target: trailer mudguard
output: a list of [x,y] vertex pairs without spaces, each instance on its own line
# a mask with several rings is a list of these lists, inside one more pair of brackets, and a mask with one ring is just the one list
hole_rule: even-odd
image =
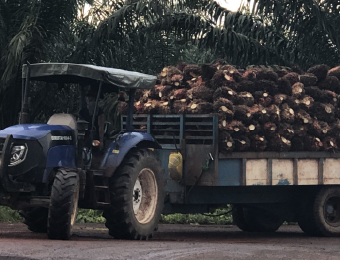
[[71,145],[59,145],[61,146],[56,146],[49,149],[47,155],[46,168],[44,172],[43,181],[44,182],[46,182],[50,173],[53,168],[58,167],[65,167],[76,168],[76,150],[75,146]]
[[101,169],[105,169],[106,176],[111,177],[114,172],[121,163],[126,155],[130,150],[132,148],[137,146],[143,148],[152,148],[161,149],[161,146],[150,134],[142,132],[126,132],[128,133],[121,134],[111,143],[109,147],[106,151],[102,163],[100,167]]

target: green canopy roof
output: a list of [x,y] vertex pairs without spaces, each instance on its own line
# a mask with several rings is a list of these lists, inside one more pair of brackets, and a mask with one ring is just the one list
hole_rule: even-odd
[[[78,83],[85,84],[91,84],[100,81],[106,84],[110,84],[121,88],[148,89],[154,88],[157,78],[154,76],[137,72],[98,66],[85,64],[59,63],[37,63],[30,65],[30,79],[34,80],[50,82]],[[24,64],[22,72],[22,78],[27,78],[28,65]]]

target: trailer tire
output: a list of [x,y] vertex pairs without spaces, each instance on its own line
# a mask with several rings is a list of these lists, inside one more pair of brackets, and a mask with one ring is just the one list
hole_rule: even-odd
[[316,226],[317,230],[319,231],[319,235],[324,236],[340,236],[340,187],[323,187],[318,193],[315,198],[313,209],[313,216]]
[[313,205],[315,200],[315,195],[316,194],[312,193],[308,196],[304,196],[306,197],[302,199],[299,209],[298,214],[298,224],[302,231],[309,236],[318,236],[321,234],[320,233],[319,229],[318,229],[314,219],[313,209]]
[[164,190],[163,172],[160,161],[157,159],[152,151],[147,149],[139,149],[133,148],[126,156],[114,175],[110,179],[111,208],[104,211],[103,215],[106,219],[105,225],[109,230],[109,234],[115,238],[120,239],[132,239],[145,240],[151,238],[154,231],[157,227],[163,207],[164,201]]
[[52,187],[51,198],[48,216],[48,225],[47,230],[48,238],[53,239],[57,239],[68,240],[72,233],[72,229],[75,221],[77,210],[79,195],[79,177],[77,173],[76,169],[66,168],[62,168],[57,171]]
[[250,229],[250,231],[257,232],[273,232],[277,231],[284,221],[283,219],[269,211],[260,208],[256,208],[248,207],[244,209],[245,219]]
[[33,232],[40,233],[45,233],[48,231],[47,230],[48,208],[40,207],[33,207],[28,209],[22,210],[19,211],[20,217],[21,215],[24,219],[23,223],[27,225],[28,229]]
[[246,219],[245,214],[245,210],[244,206],[240,205],[233,205],[232,212],[233,223],[240,229],[243,231],[248,232],[250,232],[255,231],[253,227],[250,227]]

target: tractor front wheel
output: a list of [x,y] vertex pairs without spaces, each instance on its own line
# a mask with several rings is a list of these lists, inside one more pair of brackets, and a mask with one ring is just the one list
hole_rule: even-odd
[[72,228],[75,222],[77,210],[79,195],[79,178],[76,169],[63,168],[58,170],[57,174],[56,174],[52,188],[50,205],[49,209],[47,234],[50,239],[60,239],[65,240],[69,239],[72,233]]

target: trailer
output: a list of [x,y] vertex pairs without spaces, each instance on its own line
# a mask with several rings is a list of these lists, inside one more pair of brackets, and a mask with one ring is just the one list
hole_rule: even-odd
[[[152,135],[161,144],[162,148],[155,151],[161,161],[166,183],[166,194],[163,214],[178,213],[198,213],[209,212],[210,208],[221,205],[232,204],[233,221],[242,231],[271,232],[275,231],[285,222],[297,222],[301,228],[306,234],[314,236],[340,236],[340,153],[322,152],[236,152],[225,154],[219,153],[218,142],[218,120],[217,115],[209,114],[205,115],[191,114],[167,115],[146,115],[139,114],[133,116],[133,124],[136,131],[144,131]],[[121,122],[123,130],[126,126],[126,117],[122,115]]]

